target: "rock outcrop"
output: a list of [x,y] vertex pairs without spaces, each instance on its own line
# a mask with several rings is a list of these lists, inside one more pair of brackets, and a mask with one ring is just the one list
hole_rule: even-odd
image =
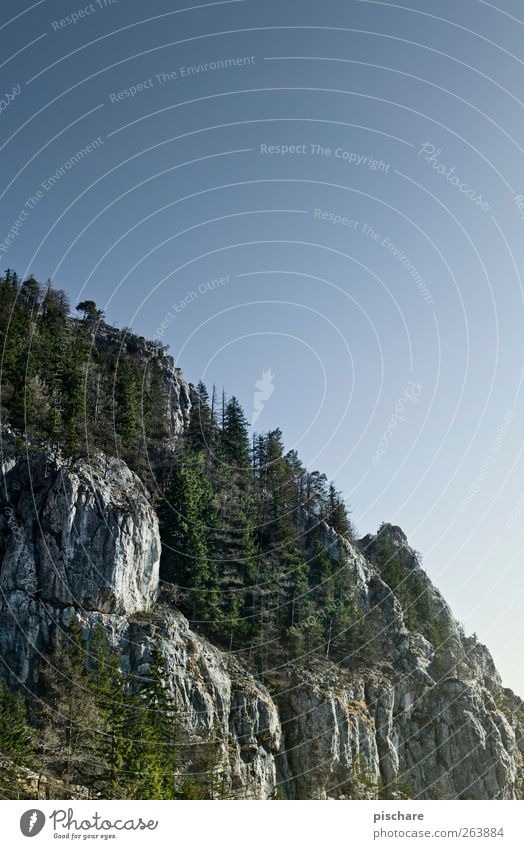
[[[101,353],[108,350],[117,351],[120,359],[125,360],[127,354],[135,355],[140,365],[140,371],[145,377],[153,367],[157,368],[163,385],[166,406],[165,419],[168,425],[168,440],[173,444],[176,439],[188,426],[192,404],[196,396],[194,387],[186,381],[180,369],[176,367],[174,358],[159,344],[152,342],[141,336],[107,325],[102,321],[97,325],[95,346]],[[78,324],[77,319],[72,322]]]
[[59,607],[73,606],[90,610],[128,614],[149,609],[157,594],[160,552],[158,520],[140,480],[122,461],[99,454],[88,459],[64,460],[60,454],[48,452],[21,459],[4,477],[6,494],[2,514],[4,549],[2,568],[2,587],[6,593],[28,590],[35,599]]
[[444,600],[425,575],[400,529],[388,526],[382,531],[400,558],[406,587],[418,592],[423,587],[436,637],[416,631],[401,593],[393,591],[373,559],[377,538],[369,535],[357,546],[339,538],[329,526],[323,526],[324,543],[351,576],[357,613],[373,625],[375,653],[363,665],[349,655],[335,662],[306,656],[266,674],[264,684],[245,662],[217,648],[191,629],[186,619],[159,592],[160,540],[156,515],[145,487],[123,462],[98,454],[88,459],[70,460],[53,451],[42,451],[30,457],[5,458],[0,525],[0,674],[33,690],[37,686],[38,672],[58,634],[75,616],[88,640],[101,624],[111,645],[118,649],[124,670],[147,676],[153,649],[160,649],[166,665],[168,685],[176,700],[180,733],[180,770],[195,776],[208,771],[212,750],[214,770],[226,795],[235,798],[375,798],[379,792],[394,798],[510,799],[523,797],[524,704],[510,691],[503,688],[487,648],[462,634]]

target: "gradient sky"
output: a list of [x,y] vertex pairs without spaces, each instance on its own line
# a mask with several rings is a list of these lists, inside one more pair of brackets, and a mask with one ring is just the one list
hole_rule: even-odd
[[152,337],[159,332],[190,381],[205,380],[238,395],[250,418],[256,382],[270,369],[274,388],[256,424],[260,430],[281,426],[288,449],[296,446],[306,463],[331,475],[347,498],[360,534],[375,530],[383,519],[400,525],[423,556],[425,567],[467,629],[489,645],[505,683],[524,695],[522,562],[524,541],[522,401],[524,211],[523,70],[524,12],[518,2],[428,0],[423,10],[393,3],[341,0],[240,0],[218,3],[46,0],[35,3],[4,0],[1,10],[1,246],[3,264],[65,288],[74,304],[88,296],[105,309],[107,320]]

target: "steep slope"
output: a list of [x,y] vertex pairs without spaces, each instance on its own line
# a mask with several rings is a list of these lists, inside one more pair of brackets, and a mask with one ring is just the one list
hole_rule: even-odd
[[[429,582],[400,529],[386,525],[377,536],[364,538],[358,547],[338,537],[325,523],[321,528],[325,546],[335,552],[345,551],[343,562],[354,590],[356,609],[369,626],[370,651],[365,664],[350,657],[332,663],[311,654],[265,670],[262,681],[243,663],[195,632],[159,589],[158,570],[160,543],[157,520],[148,495],[138,477],[122,462],[98,453],[88,459],[72,460],[47,449],[27,458],[7,458],[1,509],[0,641],[3,675],[12,684],[36,691],[41,667],[52,660],[57,633],[77,617],[88,644],[100,624],[112,646],[118,648],[123,668],[147,676],[154,649],[160,649],[177,706],[181,774],[210,774],[210,750],[223,795],[236,798],[341,798],[383,795],[392,797],[513,799],[522,797],[523,703],[502,687],[487,648],[462,635],[445,602]],[[434,642],[407,626],[407,585],[417,594],[422,584],[429,590],[427,620],[433,623]],[[385,542],[397,554],[403,571],[395,594],[385,581],[376,548]]]
[[[21,728],[24,741],[35,732],[39,742],[28,763],[49,751],[47,788],[57,781],[60,794],[114,794],[119,798],[227,797],[232,798],[522,798],[524,705],[510,690],[504,689],[487,648],[464,634],[400,529],[385,523],[377,533],[356,541],[343,498],[321,473],[305,468],[295,451],[287,452],[279,429],[251,438],[239,400],[208,398],[205,386],[188,384],[163,346],[106,324],[93,301],[80,304],[84,319],[71,318],[66,295],[8,271],[0,280],[1,413],[0,568],[0,677],[27,698],[32,728]],[[0,724],[23,704],[0,684]],[[147,772],[146,786],[133,778]]]

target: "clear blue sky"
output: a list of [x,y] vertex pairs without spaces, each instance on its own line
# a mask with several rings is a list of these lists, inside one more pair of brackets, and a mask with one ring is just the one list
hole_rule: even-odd
[[160,331],[190,381],[205,380],[238,395],[251,417],[256,382],[271,369],[273,390],[258,419],[256,428],[282,427],[288,448],[296,446],[306,462],[333,477],[346,496],[361,534],[376,529],[382,519],[401,525],[460,620],[490,646],[506,683],[524,694],[523,605],[524,488],[522,446],[523,289],[519,274],[523,261],[524,139],[522,129],[524,12],[518,2],[428,0],[422,9],[381,2],[258,0],[219,3],[47,0],[36,2],[2,2],[1,245],[3,264],[66,288],[73,303],[88,295],[104,308],[109,321],[151,337]]

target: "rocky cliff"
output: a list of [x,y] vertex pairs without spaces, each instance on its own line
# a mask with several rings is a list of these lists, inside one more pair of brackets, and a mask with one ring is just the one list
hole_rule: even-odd
[[[354,588],[356,614],[368,623],[373,633],[373,649],[364,665],[347,656],[336,663],[308,655],[265,669],[263,676],[250,669],[249,653],[233,654],[220,650],[194,631],[159,587],[160,538],[157,519],[147,490],[125,463],[98,453],[83,459],[68,459],[56,451],[42,450],[28,458],[5,450],[0,511],[0,674],[13,684],[33,691],[58,633],[76,617],[88,641],[101,623],[111,645],[118,649],[123,668],[146,676],[154,647],[161,650],[167,671],[168,686],[175,697],[180,728],[180,770],[194,776],[209,770],[209,749],[214,749],[214,768],[224,793],[231,798],[345,798],[386,796],[437,799],[504,799],[523,798],[524,703],[503,687],[487,648],[462,633],[443,599],[427,578],[400,528],[388,526],[382,531],[398,555],[404,571],[395,592],[374,560],[377,537],[369,536],[354,545],[340,538],[326,525],[321,526],[325,546],[341,559]],[[413,629],[403,587],[417,591],[425,588],[432,620],[442,625],[426,636]],[[183,426],[184,414],[176,400],[172,403],[174,430]]]
[[[158,368],[162,381],[166,406],[166,418],[168,426],[168,437],[173,440],[188,427],[192,403],[195,395],[193,386],[185,380],[173,357],[162,346],[135,334],[111,326],[102,321],[97,325],[95,341],[97,351],[102,353],[117,351],[119,358],[123,361],[130,356],[135,356],[140,372],[145,376],[153,365]],[[72,319],[72,325],[79,325],[78,320]]]

